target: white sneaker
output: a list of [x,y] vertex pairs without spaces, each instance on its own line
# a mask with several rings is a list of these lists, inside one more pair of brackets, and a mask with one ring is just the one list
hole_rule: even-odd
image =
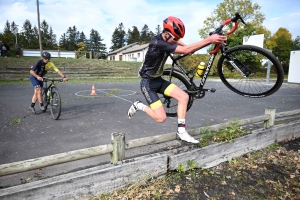
[[196,144],[200,142],[199,141],[195,139],[191,136],[185,131],[186,132],[180,133],[177,132],[177,134],[181,140],[192,143]]
[[45,107],[40,105],[40,109],[43,111],[47,110],[45,108]]
[[128,116],[130,120],[131,118],[138,110],[137,104],[141,102],[142,101],[136,100],[131,106],[128,111]]

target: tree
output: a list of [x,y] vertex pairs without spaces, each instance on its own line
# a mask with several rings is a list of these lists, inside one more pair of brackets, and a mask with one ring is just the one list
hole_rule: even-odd
[[161,33],[162,33],[162,31],[160,25],[157,25],[156,30],[156,35],[157,35]]
[[62,34],[59,41],[59,45],[61,49],[66,49],[67,47],[68,41],[67,43],[67,38],[66,33],[63,33],[63,36]]
[[120,48],[124,46],[126,41],[125,36],[126,34],[124,30],[124,26],[121,22],[117,28],[116,27],[112,35],[112,39],[111,41],[113,45],[110,47],[111,51],[113,51]]
[[[265,19],[264,15],[260,11],[260,6],[256,3],[252,4],[251,0],[224,0],[223,2],[217,5],[217,9],[214,10],[211,17],[206,18],[204,22],[204,27],[199,30],[199,34],[201,38],[206,38],[208,35],[208,33],[220,26],[220,25],[224,20],[233,18],[236,12],[240,13],[247,25],[246,26],[239,22],[239,27],[237,31],[233,34],[228,36],[227,42],[229,43],[229,47],[239,44],[242,44],[243,38],[244,36],[248,36],[256,34],[265,34],[265,41],[271,36],[270,32],[266,28],[261,25]],[[228,27],[224,27],[224,33],[225,33],[233,28],[233,24],[229,24]]]
[[[79,38],[80,33],[77,30],[76,26],[74,25],[73,27],[69,27],[66,34],[65,33],[66,42],[65,40],[64,48],[69,51],[72,51],[77,50],[77,45]],[[61,38],[62,40],[62,37]]]
[[296,40],[293,40],[293,50],[300,50],[300,36],[298,36],[294,39]]
[[30,48],[28,49],[32,48],[32,44],[34,40],[35,37],[33,33],[33,29],[31,23],[27,18],[23,24],[23,26],[21,32],[21,36],[22,34],[24,41],[23,39],[22,44],[20,41],[21,46],[24,48]]
[[103,41],[103,38],[102,40],[100,34],[96,30],[92,29],[90,33],[90,37],[89,50],[93,51],[98,53],[100,55],[97,57],[102,58],[106,57],[106,45],[101,43],[101,41]]
[[272,50],[272,52],[279,60],[282,64],[283,68],[286,73],[288,72],[290,56],[290,51],[293,49],[294,45],[291,34],[287,29],[283,28],[279,28],[277,32],[271,37],[267,44],[268,45],[267,47]]
[[54,49],[56,45],[56,36],[53,32],[52,27],[50,27],[48,23],[44,20],[43,20],[40,27],[41,27],[42,44],[43,49]]
[[152,38],[154,35],[154,33],[153,32],[149,30],[148,26],[145,24],[140,33],[140,43],[143,44],[149,43]]
[[79,36],[78,42],[81,42],[85,43],[86,41],[87,40],[85,35],[84,32],[81,32]]
[[129,28],[128,31],[127,35],[128,35],[127,43],[130,44],[137,42],[141,41],[140,40],[140,33],[137,27],[135,26],[131,27],[133,28],[132,32]]
[[5,24],[3,32],[2,39],[10,48],[13,46],[14,46],[15,37],[12,32],[11,29],[11,25],[8,20],[7,20]]

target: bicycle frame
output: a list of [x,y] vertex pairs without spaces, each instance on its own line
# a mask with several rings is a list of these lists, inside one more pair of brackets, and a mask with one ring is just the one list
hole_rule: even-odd
[[[44,80],[43,80],[45,84],[43,86],[43,90],[46,95],[49,94],[48,92],[50,92],[50,94],[52,94],[52,89],[56,87],[54,82],[57,81],[62,82],[62,79],[49,78],[45,77],[44,76]],[[49,85],[49,87],[47,83],[49,81],[50,83],[51,80],[51,83]],[[50,102],[46,102],[48,106],[49,103]],[[50,96],[51,99],[51,95]]]
[[[46,80],[44,80],[45,84],[44,83],[43,89],[46,95],[48,91],[51,93],[51,89],[55,87],[55,82],[54,84],[55,79],[49,80],[47,78],[43,78]],[[48,87],[47,81],[48,83],[48,81],[52,81],[51,82]]]
[[[175,64],[179,69],[179,70],[191,84],[191,85],[194,89],[193,92],[189,91],[186,92],[191,93],[195,93],[195,91],[201,92],[199,91],[203,90],[206,91],[210,91],[210,89],[205,89],[203,88],[205,84],[208,77],[210,71],[213,65],[213,63],[217,54],[220,49],[222,53],[223,54],[227,49],[227,47],[225,45],[221,44],[221,45],[218,51],[217,51],[212,54],[211,55],[206,66],[205,71],[201,79],[200,80],[199,86],[196,86],[196,85],[193,80],[194,78],[194,72],[191,77],[191,71],[186,71],[178,62],[178,60],[188,55],[182,55],[175,58],[174,56],[170,55],[169,55],[172,60],[173,60],[169,80],[170,82],[172,72],[175,70]],[[214,49],[218,48],[217,47],[217,45],[215,45]]]

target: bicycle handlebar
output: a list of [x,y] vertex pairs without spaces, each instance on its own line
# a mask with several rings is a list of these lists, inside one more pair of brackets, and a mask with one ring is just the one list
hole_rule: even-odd
[[[228,32],[227,31],[227,35],[229,35],[236,31],[236,30],[238,27],[238,20],[240,20],[243,24],[247,25],[246,24],[243,19],[238,12],[236,13],[234,18],[225,20],[220,26],[220,27],[216,29],[216,30],[210,33],[209,34],[209,35],[216,34],[222,34],[222,31],[223,27],[232,22],[234,23],[234,25],[233,29]],[[211,53],[210,51],[210,54],[214,54],[218,52],[220,48],[221,44],[217,44],[215,48]]]
[[43,77],[43,82],[54,81],[64,82],[63,81],[63,79],[59,78],[61,79],[57,78],[51,78]]
[[[247,25],[246,24],[243,19],[238,12],[236,14],[235,12],[235,17],[231,18],[233,19],[228,19],[223,22],[215,31],[209,33],[209,35],[216,34],[222,34],[222,31],[223,27],[232,22],[234,23],[234,25],[233,29],[228,32],[227,31],[227,35],[229,35],[236,31],[236,30],[238,27],[238,20],[240,20],[243,24]],[[214,54],[218,52],[220,48],[221,44],[216,44],[216,45],[215,49],[211,52],[210,53],[210,54]],[[178,60],[190,54],[184,54],[176,57],[175,60]]]

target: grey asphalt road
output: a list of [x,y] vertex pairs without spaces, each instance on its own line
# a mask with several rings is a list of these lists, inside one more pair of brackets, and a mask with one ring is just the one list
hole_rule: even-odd
[[[138,82],[121,83],[94,83],[98,98],[90,97],[92,83],[60,83],[57,85],[63,102],[61,116],[59,120],[52,120],[49,109],[45,114],[40,111],[36,105],[37,114],[31,114],[28,108],[30,104],[33,90],[30,84],[26,85],[0,85],[0,159],[0,164],[8,163],[30,159],[110,143],[112,132],[121,132],[126,134],[126,140],[158,135],[177,131],[177,118],[168,118],[165,123],[161,124],[155,122],[142,112],[138,112],[130,121],[127,116],[127,112],[132,100],[139,99],[145,102],[143,97],[140,91]],[[276,112],[290,111],[288,110],[300,109],[300,84],[289,84],[285,83],[279,91],[269,97],[261,98],[249,98],[238,95],[230,91],[224,84],[219,81],[208,81],[206,85],[209,88],[213,87],[217,89],[216,93],[207,93],[203,99],[195,100],[191,109],[187,114],[187,128],[190,129],[197,127],[222,123],[234,119],[243,119],[256,116],[263,115],[265,108],[276,108]],[[18,119],[22,119],[21,123],[11,123]],[[104,95],[108,93],[113,95]]]
[[[57,85],[63,102],[60,120],[52,120],[49,109],[45,114],[36,108],[38,114],[31,114],[28,108],[30,104],[33,92],[31,85],[0,85],[0,164],[9,163],[51,155],[111,143],[111,133],[116,132],[125,133],[126,140],[158,135],[168,133],[173,133],[177,131],[177,118],[168,118],[165,123],[161,124],[155,122],[142,112],[138,112],[130,121],[126,115],[132,100],[139,99],[145,102],[139,88],[139,82],[120,83],[94,83],[98,97],[91,97],[92,83],[61,83]],[[231,92],[221,81],[207,81],[206,88],[217,88],[216,93],[207,93],[203,99],[196,100],[187,115],[186,122],[189,129],[222,123],[234,119],[243,119],[263,115],[265,108],[275,108],[279,112],[300,109],[300,85],[284,83],[278,92],[269,97],[261,98],[246,98]],[[67,173],[109,162],[109,155],[104,155],[43,168],[0,177],[0,189],[24,183],[28,180],[32,181]],[[174,147],[182,145],[179,141],[171,141],[166,143],[143,147],[138,149],[131,149],[126,151],[126,157],[145,154],[165,150],[170,146]],[[11,123],[20,119],[22,123]]]

